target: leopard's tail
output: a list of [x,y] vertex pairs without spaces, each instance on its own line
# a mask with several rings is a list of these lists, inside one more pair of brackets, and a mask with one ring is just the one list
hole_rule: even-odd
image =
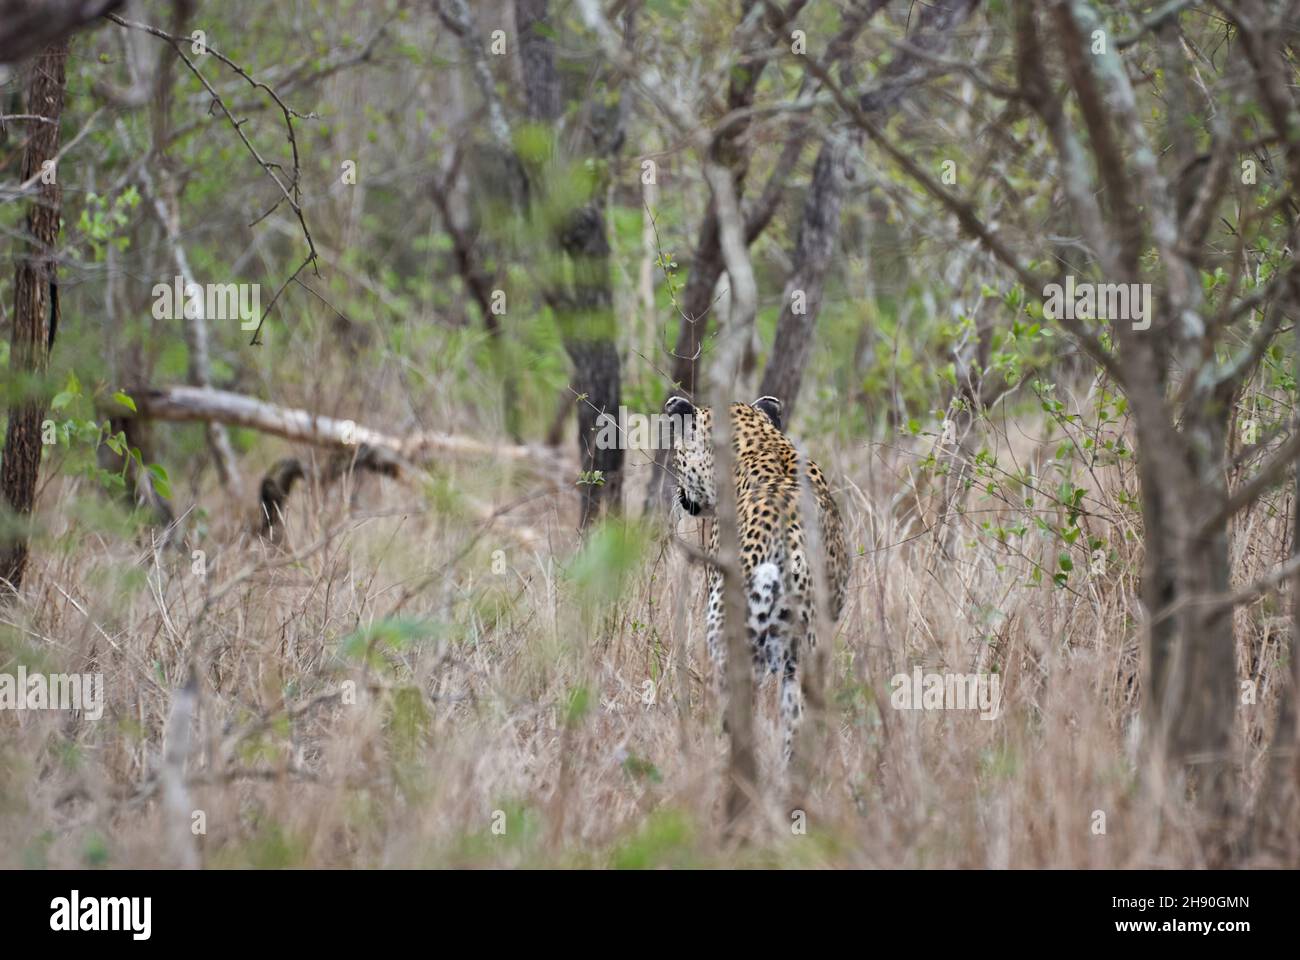
[[747,591],[748,620],[747,630],[756,669],[766,668],[769,672],[774,672],[781,666],[784,644],[780,641],[787,626],[783,600],[784,586],[780,568],[775,562],[765,562],[756,566],[748,578]]

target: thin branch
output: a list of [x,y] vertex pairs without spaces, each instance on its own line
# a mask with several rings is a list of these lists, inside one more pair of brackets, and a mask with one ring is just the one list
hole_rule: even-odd
[[[291,109],[270,86],[256,79],[243,68],[211,46],[205,45],[207,52],[234,71],[256,89],[263,91],[276,103],[283,115],[292,158],[292,171],[287,186],[277,171],[283,171],[282,165],[264,158],[242,129],[245,121],[237,120],[225,101],[195,64],[181,49],[181,44],[192,42],[191,38],[176,36],[153,26],[125,19],[113,14],[107,14],[105,18],[125,28],[139,30],[161,39],[168,43],[220,108],[252,157],[276,185],[296,216],[309,250],[304,266],[311,264],[315,270],[317,252],[301,206],[301,167],[293,120],[306,117]],[[269,305],[262,317],[263,322],[270,311]],[[256,331],[252,342],[257,344]]]
[[1152,625],[1166,620],[1182,610],[1192,606],[1215,608],[1234,607],[1253,600],[1275,588],[1287,579],[1300,572],[1300,555],[1294,555],[1268,573],[1246,586],[1230,592],[1215,594],[1188,594],[1154,614],[1150,621]]
[[1134,45],[1146,34],[1162,26],[1169,18],[1177,16],[1183,9],[1191,5],[1194,0],[1169,0],[1164,5],[1145,18],[1133,32],[1119,39],[1116,43],[1117,48],[1122,50]]
[[1285,315],[1284,311],[1275,307],[1254,332],[1249,342],[1219,373],[1215,381],[1216,386],[1244,382],[1272,342],[1280,327]]
[[1293,467],[1300,454],[1300,424],[1297,424],[1289,437],[1251,479],[1237,489],[1226,501],[1220,509],[1203,521],[1200,528],[1202,534],[1211,532],[1222,526],[1235,514],[1253,503],[1289,469]]
[[[911,158],[886,138],[883,132],[860,107],[849,99],[821,66],[810,62],[808,68],[814,71],[833,94],[841,107],[862,131],[928,193],[951,212],[965,231],[977,240],[1020,279],[1027,292],[1032,295],[1044,288],[1045,280],[1028,269],[1007,246],[1000,236],[981,221],[970,204],[949,193]],[[1128,382],[1115,359],[1096,336],[1083,327],[1080,321],[1061,317],[1056,320],[1119,385]]]

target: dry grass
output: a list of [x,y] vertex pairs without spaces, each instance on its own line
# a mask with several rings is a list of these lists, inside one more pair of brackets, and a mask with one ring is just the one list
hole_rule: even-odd
[[[547,494],[544,480],[475,463],[447,465],[436,478],[378,479],[296,497],[284,545],[256,543],[239,511],[210,493],[205,579],[192,573],[189,552],[157,551],[99,532],[83,513],[99,496],[82,481],[56,480],[41,501],[49,529],[22,601],[2,614],[0,667],[104,673],[108,705],[99,723],[72,714],[0,714],[0,866],[152,866],[179,863],[187,839],[158,789],[165,725],[191,652],[202,666],[193,750],[181,787],[207,824],[194,843],[205,866],[415,867],[532,866],[1174,867],[1200,864],[1189,806],[1173,790],[1156,799],[1139,779],[1131,727],[1138,705],[1137,551],[1122,522],[1100,532],[1118,551],[1104,574],[1072,576],[1067,588],[1027,582],[1031,559],[1053,566],[1059,546],[1030,530],[998,548],[978,525],[1056,509],[1044,498],[1022,511],[972,491],[944,554],[936,487],[919,477],[915,448],[858,445],[830,450],[812,443],[837,485],[857,560],[831,663],[834,735],[820,752],[804,835],[795,834],[777,782],[774,689],[765,686],[759,723],[768,790],[754,841],[739,850],[724,841],[719,818],[724,747],[702,645],[700,577],[654,532],[605,533],[583,553],[573,534],[572,496]],[[916,664],[954,671],[998,670],[1004,686],[1000,718],[955,712],[900,712],[889,708],[889,677]],[[1261,679],[1260,705],[1242,711],[1241,764],[1253,789],[1272,720],[1279,630],[1267,598],[1239,612],[1239,670]],[[1241,581],[1277,562],[1287,519],[1256,511],[1241,522],[1234,550]],[[1050,456],[1042,424],[1029,424],[1006,450],[1021,461]],[[516,504],[484,527],[457,490],[484,504]],[[1099,502],[1133,481],[1114,468],[1100,477]],[[543,539],[527,546],[511,531],[532,527]],[[1094,811],[1105,812],[1105,835],[1094,834]]]

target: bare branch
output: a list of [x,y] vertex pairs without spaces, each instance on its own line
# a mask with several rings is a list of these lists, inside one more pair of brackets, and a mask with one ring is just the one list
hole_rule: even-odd
[[1238,512],[1252,504],[1290,469],[1300,455],[1300,423],[1296,423],[1289,437],[1251,479],[1242,485],[1225,501],[1221,507],[1200,524],[1201,533],[1208,533],[1219,528]]
[[[963,229],[978,241],[1016,275],[1030,295],[1036,295],[1045,287],[1046,279],[1036,275],[1016,257],[999,235],[982,222],[970,204],[950,194],[909,156],[886,138],[883,132],[861,108],[846,97],[824,69],[811,62],[809,66],[832,91],[841,107],[861,130],[931,196],[937,200],[954,215]],[[1116,382],[1122,385],[1128,381],[1114,358],[1095,335],[1090,332],[1078,320],[1061,317],[1056,320]]]
[[[114,14],[107,14],[106,18],[126,28],[142,31],[167,42],[220,108],[248,151],[279,189],[284,199],[294,212],[303,233],[309,251],[305,264],[315,266],[317,255],[313,240],[302,210],[300,186],[301,172],[299,155],[293,121],[304,116],[291,109],[271,87],[255,78],[239,65],[209,45],[205,45],[207,52],[234,71],[256,89],[263,91],[276,103],[283,115],[292,158],[292,169],[287,185],[277,171],[283,170],[282,165],[265,160],[243,131],[243,121],[237,120],[225,101],[195,64],[181,49],[181,45],[192,42],[190,38],[176,36],[160,29],[146,24],[126,20]],[[262,324],[270,313],[269,305],[260,320],[251,342],[257,344]]]
[[1185,8],[1191,5],[1194,0],[1168,0],[1165,4],[1146,17],[1135,31],[1119,39],[1115,45],[1122,50],[1138,43],[1145,34],[1162,26],[1171,18],[1175,17]]
[[[178,201],[171,189],[166,199],[155,184],[147,164],[138,169],[141,182],[169,244],[175,268],[185,288],[196,281],[181,239]],[[211,388],[208,328],[203,297],[196,297],[186,303],[181,315],[188,351],[189,381],[197,388]],[[208,440],[223,484],[237,500],[243,498],[243,485],[237,461],[226,430],[219,422],[210,421],[205,424]],[[125,127],[120,118],[115,122],[119,135],[129,150],[130,143]]]
[[462,42],[462,47],[471,58],[474,78],[488,110],[488,130],[497,147],[508,154],[513,152],[510,130],[487,60],[487,48],[476,28],[466,0],[434,0],[435,11],[443,21]]

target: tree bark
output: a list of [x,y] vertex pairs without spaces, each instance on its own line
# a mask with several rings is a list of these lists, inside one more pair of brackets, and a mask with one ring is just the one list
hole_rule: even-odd
[[[56,171],[50,183],[42,183],[27,212],[25,252],[16,266],[15,299],[10,366],[13,382],[31,379],[11,404],[0,472],[0,490],[8,507],[20,522],[26,523],[32,514],[42,453],[41,423],[45,413],[45,384],[40,382],[47,370],[59,316],[56,259],[56,244],[60,226],[61,194]],[[67,40],[50,45],[31,65],[26,111],[49,118],[53,122],[37,124],[31,128],[23,160],[23,181],[39,176],[46,161],[53,161],[57,155],[66,84]],[[21,588],[28,557],[28,532],[20,529],[0,543],[0,581],[7,581],[15,593]]]
[[760,396],[774,396],[782,401],[785,422],[790,424],[814,339],[816,320],[820,310],[825,277],[838,237],[841,204],[845,181],[843,166],[847,158],[848,142],[841,136],[831,134],[821,145],[814,167],[813,179],[807,194],[795,248],[794,269],[787,283],[772,349],[758,392]]
[[0,63],[14,63],[22,60],[43,47],[66,46],[67,38],[73,33],[94,23],[104,14],[112,12],[121,7],[123,0],[0,0]]
[[[610,253],[604,211],[604,185],[597,184],[584,205],[560,215],[555,240],[572,267],[570,283],[549,282],[543,294],[559,321],[562,340],[575,370],[573,388],[578,396],[578,452],[586,482],[581,484],[580,528],[585,529],[600,513],[621,511],[624,452],[620,446],[600,450],[595,443],[602,414],[617,417],[621,396],[621,372],[617,346],[609,261]],[[548,0],[519,0],[515,7],[529,121],[557,129],[564,114],[564,98],[555,61]],[[529,194],[537,200],[548,195],[549,179],[556,174],[563,149],[557,141],[551,162],[540,172],[541,183],[530,185]],[[615,153],[621,138],[616,130],[600,131],[589,140],[590,156]],[[535,212],[547,215],[544,202],[536,202]]]
[[[782,311],[759,392],[782,400],[786,424],[793,422],[794,409],[814,339],[826,275],[839,235],[841,206],[847,182],[844,169],[850,147],[845,137],[832,132],[822,142],[805,202],[792,259],[793,268],[784,293]],[[898,106],[906,92],[922,78],[929,62],[912,52],[898,52],[880,74],[877,86],[859,100],[862,111],[882,123]],[[954,29],[968,18],[978,0],[945,0],[922,8],[917,31],[908,42],[921,49],[941,54],[948,46]],[[852,37],[875,12],[876,5],[861,6],[828,52],[828,66],[849,57]],[[846,86],[851,77],[841,76],[841,84]]]
[[253,429],[290,440],[339,450],[354,449],[363,445],[387,450],[410,462],[427,461],[438,455],[484,456],[526,462],[536,462],[555,469],[569,467],[548,448],[508,444],[492,444],[453,434],[427,431],[405,436],[387,434],[354,422],[319,415],[305,410],[278,406],[249,396],[214,389],[174,386],[155,388],[139,388],[133,395],[140,417],[178,422],[209,421]]
[[722,679],[726,697],[725,714],[730,745],[725,798],[726,834],[739,840],[746,839],[751,812],[758,793],[758,769],[753,720],[754,687],[752,662],[746,634],[747,605],[740,556],[737,492],[734,480],[734,459],[730,393],[739,372],[745,331],[752,322],[757,308],[756,286],[730,169],[718,164],[706,164],[705,173],[719,217],[719,248],[724,256],[733,292],[728,322],[717,357],[717,371],[711,385],[714,415],[711,439],[718,478],[716,502],[717,562],[723,581],[724,633],[722,640],[726,661]]
[[[1232,606],[1214,601],[1231,590],[1227,525],[1201,533],[1201,510],[1188,510],[1188,503],[1212,507],[1226,500],[1223,453],[1227,421],[1207,420],[1201,432],[1208,444],[1180,444],[1169,424],[1135,412],[1138,420],[1145,556],[1141,595],[1150,617],[1147,641],[1147,673],[1143,704],[1153,762],[1171,772],[1186,771],[1188,785],[1196,792],[1199,807],[1206,820],[1200,828],[1210,865],[1222,865],[1228,858],[1235,803],[1232,746],[1235,712],[1236,672]],[[1187,450],[1185,457],[1161,457],[1155,452],[1178,444]]]
[[[154,209],[169,246],[175,268],[185,288],[198,281],[190,267],[182,239],[179,218],[179,199],[175,194],[175,184],[165,180],[161,191],[155,184],[146,167],[141,167],[140,176],[144,191]],[[188,350],[188,378],[192,386],[201,389],[211,389],[209,335],[204,303],[201,297],[191,303],[177,304]],[[243,499],[243,485],[234,451],[224,425],[217,421],[209,421],[204,424],[207,441],[214,458],[222,485],[237,500]],[[165,170],[165,164],[160,164],[160,170]]]

